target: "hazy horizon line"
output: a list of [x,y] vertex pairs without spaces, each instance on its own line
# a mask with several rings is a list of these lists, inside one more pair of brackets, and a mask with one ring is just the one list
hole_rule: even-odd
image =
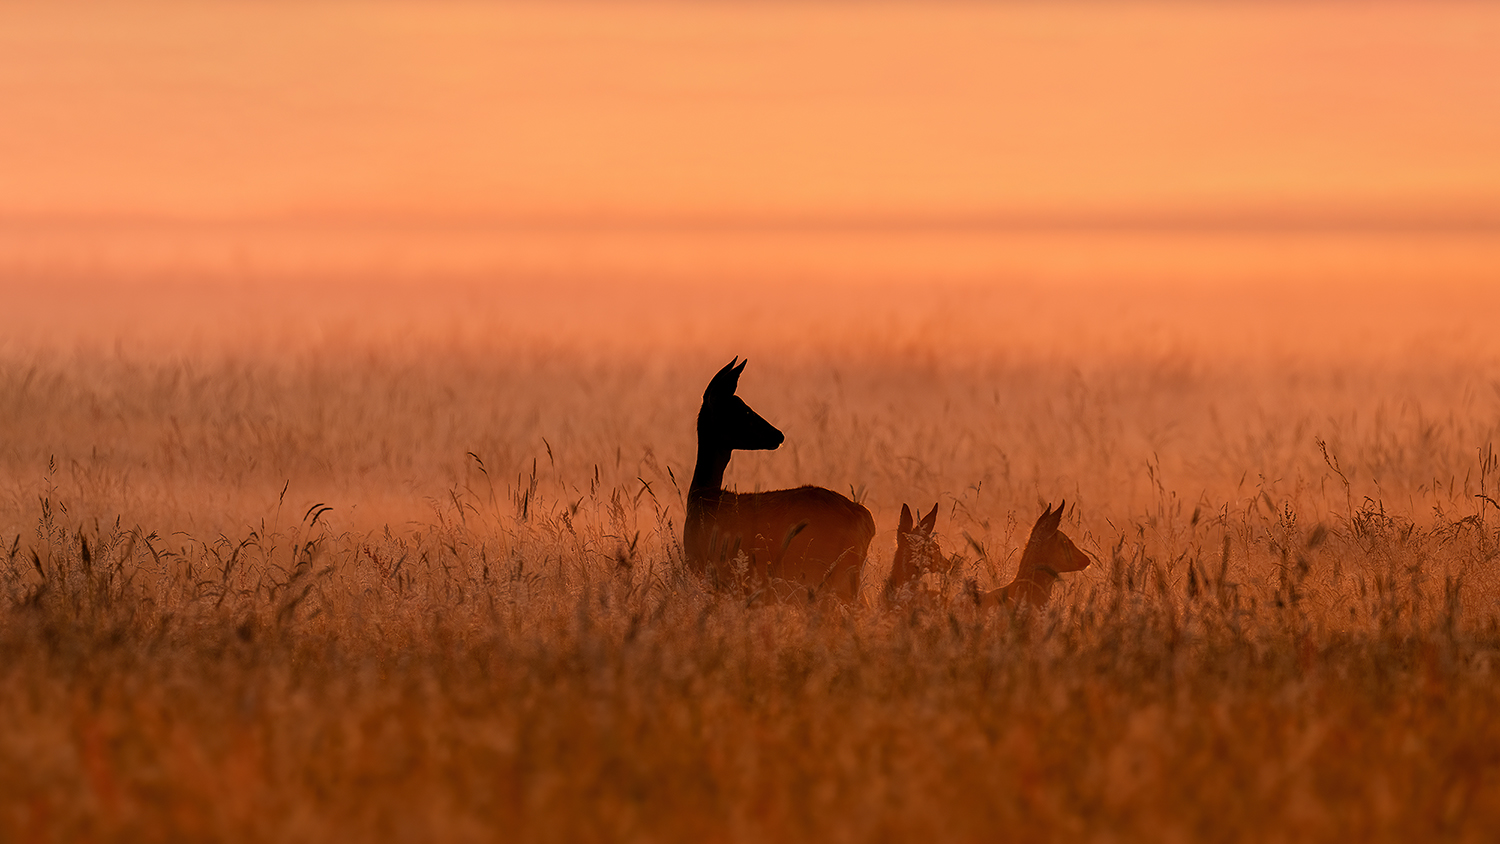
[[308,212],[232,215],[14,213],[0,213],[0,229],[31,231],[121,230],[278,231],[457,233],[590,233],[733,234],[824,233],[828,234],[897,233],[1182,233],[1471,234],[1500,233],[1499,208],[1444,212],[1198,211],[1118,213],[1032,213],[998,212],[910,214],[720,213],[404,213]]

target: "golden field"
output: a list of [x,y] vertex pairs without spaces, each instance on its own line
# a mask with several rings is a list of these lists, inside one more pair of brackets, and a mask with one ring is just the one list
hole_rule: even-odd
[[[1489,841],[1500,824],[1500,492],[1500,157],[1500,10],[1475,3],[616,3],[355,2],[42,4],[0,6],[0,841]],[[749,359],[738,394],[788,436],[780,450],[736,454],[726,477],[740,491],[820,484],[864,502],[879,528],[855,605],[778,605],[711,593],[685,571],[679,547],[697,411],[707,380],[735,355]],[[977,612],[964,594],[1009,580],[1035,516],[1066,498],[1062,529],[1095,559],[1037,613]],[[962,559],[936,600],[890,610],[878,605],[901,506],[937,505],[942,548]]]
[[[1500,817],[1500,737],[1493,725],[1500,589],[1495,573],[1499,348],[1482,324],[1496,303],[1484,289],[1303,292],[1259,287],[1135,290],[1126,305],[1103,290],[944,286],[790,286],[728,328],[720,300],[671,285],[617,289],[426,283],[420,299],[466,318],[445,322],[405,303],[394,281],[373,304],[334,284],[243,283],[235,292],[136,300],[139,311],[175,307],[180,333],[152,344],[98,341],[140,317],[122,305],[114,322],[45,299],[82,290],[54,284],[29,309],[56,344],[7,345],[0,370],[3,573],[3,834],[8,840],[565,840],[964,839],[1484,840]],[[741,491],[811,482],[858,494],[879,525],[859,607],[759,606],[713,596],[685,573],[677,551],[698,401],[707,378],[735,352],[751,358],[739,394],[789,436],[780,451],[737,454],[728,476]],[[885,612],[873,600],[890,559],[899,504],[940,505],[939,535],[983,588],[1008,579],[1035,514],[1066,497],[1065,530],[1098,559],[1037,616],[977,615],[962,603]],[[285,309],[277,339],[203,335],[227,308],[255,323]],[[651,318],[669,303],[685,335],[668,341]],[[317,308],[322,334],[298,333],[300,307]],[[548,303],[577,316],[577,329],[544,320]]]

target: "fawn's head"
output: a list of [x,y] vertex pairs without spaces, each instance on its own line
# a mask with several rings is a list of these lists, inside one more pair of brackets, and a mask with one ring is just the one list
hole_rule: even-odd
[[943,574],[949,573],[956,565],[956,558],[945,557],[940,550],[934,533],[937,508],[936,503],[931,511],[918,522],[914,523],[913,514],[907,505],[903,504],[896,539],[896,549],[893,561],[893,572],[909,572],[908,576],[914,579],[925,573],[932,572]]
[[713,377],[704,393],[704,399],[697,421],[697,431],[700,445],[716,450],[768,450],[777,448],[785,440],[782,433],[753,410],[735,394],[739,377],[747,362],[738,362],[737,356]]
[[1019,569],[1024,573],[1045,573],[1055,577],[1064,572],[1079,571],[1091,565],[1091,557],[1076,547],[1072,540],[1059,530],[1060,521],[1065,507],[1065,500],[1054,511],[1050,504],[1035,524],[1023,553]]

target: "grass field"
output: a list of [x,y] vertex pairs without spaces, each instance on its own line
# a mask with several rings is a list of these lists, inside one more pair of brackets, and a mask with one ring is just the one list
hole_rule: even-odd
[[[198,288],[135,280],[100,286],[59,280],[21,292],[0,357],[0,838],[7,840],[944,840],[1486,840],[1500,821],[1498,530],[1500,348],[1479,315],[1496,312],[1486,288],[1170,287],[785,285],[725,323],[723,299],[672,283],[634,287],[392,283],[363,300],[337,284]],[[736,455],[728,477],[742,491],[811,482],[858,495],[878,521],[863,591],[873,600],[890,559],[899,505],[940,503],[939,536],[982,588],[1010,577],[1031,522],[1046,503],[1069,500],[1063,527],[1099,564],[1067,578],[1048,611],[1019,617],[948,608],[753,606],[712,596],[686,574],[677,553],[695,413],[706,379],[734,354],[750,356],[739,394],[789,436],[782,450]]]

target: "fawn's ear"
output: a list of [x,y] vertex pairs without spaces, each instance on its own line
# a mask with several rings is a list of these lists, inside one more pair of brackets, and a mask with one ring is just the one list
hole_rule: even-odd
[[739,377],[747,361],[739,362],[737,355],[733,360],[719,371],[713,378],[704,393],[705,399],[712,397],[717,398],[727,398],[735,394]]
[[934,530],[938,506],[935,502],[933,509],[921,520],[920,526],[924,533],[930,533]]
[[1040,539],[1056,531],[1057,523],[1054,519],[1054,512],[1049,501],[1044,511],[1038,518],[1033,527],[1031,534],[1031,539]]
[[900,518],[898,529],[900,533],[905,534],[911,533],[913,528],[913,517],[908,505],[903,503]]
[[1058,506],[1055,511],[1051,511],[1045,515],[1047,519],[1050,529],[1055,530],[1060,526],[1060,523],[1066,503],[1065,498]]

